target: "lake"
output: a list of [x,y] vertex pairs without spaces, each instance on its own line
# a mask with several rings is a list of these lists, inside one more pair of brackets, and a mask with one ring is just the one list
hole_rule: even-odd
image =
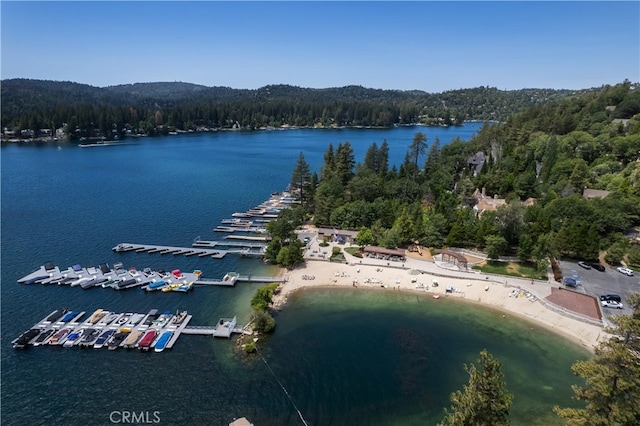
[[329,143],[351,142],[357,161],[361,161],[370,143],[388,140],[391,164],[401,164],[415,132],[422,131],[431,143],[437,135],[444,145],[456,136],[468,140],[481,126],[476,122],[457,128],[402,127],[391,129],[363,129],[220,132],[127,140],[127,145],[83,149],[69,143],[6,145],[1,148],[1,181],[2,424],[113,424],[113,413],[133,412],[147,414],[146,420],[162,424],[226,425],[236,417],[246,416],[257,425],[302,425],[292,401],[310,425],[394,425],[433,424],[441,419],[443,407],[449,407],[449,394],[467,382],[462,364],[475,362],[484,347],[502,361],[508,387],[515,395],[512,424],[559,424],[551,412],[553,405],[572,405],[570,386],[576,382],[569,365],[589,356],[583,349],[527,322],[503,321],[496,311],[456,301],[437,302],[411,294],[321,289],[294,294],[285,310],[278,314],[276,332],[259,346],[263,358],[238,356],[233,340],[216,340],[202,336],[182,336],[171,352],[149,353],[41,347],[15,352],[9,343],[23,331],[58,307],[91,312],[99,308],[121,312],[186,309],[193,314],[192,325],[213,325],[219,318],[237,315],[239,323],[247,323],[251,314],[249,302],[259,284],[239,283],[233,288],[198,288],[186,294],[98,289],[84,291],[77,287],[19,285],[15,281],[50,260],[63,268],[79,263],[85,266],[121,262],[128,266],[203,271],[205,277],[220,278],[229,271],[273,276],[277,271],[258,260],[229,255],[220,260],[155,254],[115,253],[110,249],[121,242],[189,246],[196,237],[211,240],[221,238],[212,230],[235,211],[244,211],[268,199],[270,194],[286,188],[300,151],[316,172]]

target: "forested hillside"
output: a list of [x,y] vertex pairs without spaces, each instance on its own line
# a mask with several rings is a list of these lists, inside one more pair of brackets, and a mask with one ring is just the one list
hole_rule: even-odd
[[[591,94],[524,110],[500,124],[485,125],[476,137],[467,142],[456,140],[445,146],[429,138],[429,131],[416,133],[412,141],[407,141],[407,152],[404,163],[398,168],[389,166],[387,141],[369,146],[362,164],[356,164],[353,150],[348,141],[327,148],[322,169],[317,173],[310,173],[302,152],[293,172],[292,183],[302,189],[303,205],[306,213],[319,225],[359,229],[358,239],[361,244],[376,244],[390,247],[405,246],[417,239],[424,246],[476,247],[487,251],[492,258],[509,253],[544,268],[549,256],[597,260],[600,252],[605,251],[608,263],[618,264],[623,260],[635,267],[640,266],[640,246],[633,243],[640,221],[640,87],[627,82]],[[276,261],[278,251],[272,248],[269,254]],[[285,213],[300,221],[302,214]]]
[[141,83],[100,88],[76,83],[20,79],[2,80],[2,126],[17,136],[29,129],[28,137],[39,137],[39,129],[61,129],[72,139],[99,137],[111,138],[137,134],[154,135],[177,131],[222,129],[236,127],[255,129],[270,126],[372,126],[389,127],[395,125],[419,123],[444,126],[461,124],[465,120],[506,120],[511,114],[524,108],[573,97],[582,97],[603,89],[587,89],[580,91],[533,89],[506,91],[485,87],[451,91],[435,94],[418,91],[379,90],[355,86],[321,89],[303,88],[285,85],[273,85],[254,90],[211,87],[179,82],[167,83]]

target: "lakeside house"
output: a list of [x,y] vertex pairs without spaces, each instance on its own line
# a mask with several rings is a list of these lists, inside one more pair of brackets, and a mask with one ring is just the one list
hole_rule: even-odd
[[486,190],[483,186],[482,190],[476,189],[472,195],[472,197],[476,203],[473,208],[479,218],[483,212],[488,211],[493,211],[497,210],[500,206],[506,205],[506,199],[498,198],[497,194],[492,197],[486,197]]
[[467,162],[468,166],[473,172],[474,177],[478,175],[482,169],[487,159],[486,155],[482,151],[478,151],[477,153],[467,158]]
[[339,229],[331,227],[318,227],[318,239],[323,240],[341,243],[354,243],[356,239],[357,235],[359,231],[352,229]]

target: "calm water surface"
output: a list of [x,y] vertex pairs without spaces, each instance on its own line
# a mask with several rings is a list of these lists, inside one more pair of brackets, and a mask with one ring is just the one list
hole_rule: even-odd
[[[247,359],[235,355],[233,342],[197,336],[182,336],[172,351],[160,353],[117,352],[43,347],[15,352],[9,344],[14,337],[58,307],[90,311],[100,308],[119,311],[135,311],[188,309],[194,316],[192,324],[211,325],[221,317],[237,315],[242,324],[250,319],[249,301],[258,285],[242,283],[233,288],[199,288],[188,294],[145,293],[137,289],[122,291],[17,285],[16,280],[50,260],[64,268],[78,262],[86,266],[122,261],[127,266],[190,270],[201,269],[207,277],[219,278],[227,272],[271,274],[277,272],[258,261],[229,255],[223,260],[112,252],[111,248],[121,242],[189,246],[194,238],[217,239],[212,229],[235,211],[244,211],[267,199],[270,193],[285,189],[301,150],[314,170],[319,170],[327,145],[350,141],[360,162],[371,142],[389,141],[391,164],[400,164],[416,131],[423,131],[431,142],[437,134],[443,144],[457,136],[467,139],[480,127],[475,123],[458,129],[402,128],[383,130],[302,130],[251,132],[225,132],[136,140],[130,145],[83,149],[68,144],[3,146],[0,152],[2,169],[1,230],[2,254],[1,289],[2,423],[10,425],[37,424],[48,425],[111,424],[110,413],[126,411],[157,413],[161,424],[227,425],[234,417],[247,416],[257,425],[302,425],[291,403],[259,356]],[[500,314],[475,306],[387,292],[318,289],[297,294],[279,315],[276,333],[261,346],[263,355],[310,425],[394,425],[433,424],[439,420],[451,392],[467,381],[461,364],[474,362],[485,347],[502,361],[509,389],[516,395],[513,410],[514,424],[549,424],[556,420],[548,414],[554,404],[572,404],[570,387],[575,381],[568,366],[588,355],[581,349],[528,323],[501,321]]]

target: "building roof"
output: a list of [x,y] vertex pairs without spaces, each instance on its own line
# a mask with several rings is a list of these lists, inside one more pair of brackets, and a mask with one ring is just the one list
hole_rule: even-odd
[[444,258],[445,257],[450,257],[455,259],[458,263],[466,265],[468,262],[465,256],[459,253],[452,251],[444,249],[434,249],[435,254],[442,254]]
[[364,247],[363,251],[372,253],[390,255],[405,257],[405,251],[402,249],[388,249],[383,247],[373,246],[368,245]]
[[318,235],[327,235],[346,236],[351,238],[355,238],[359,232],[358,230],[342,229],[326,227],[318,227]]
[[585,188],[583,191],[583,197],[587,199],[596,198],[603,198],[609,195],[611,191],[593,189]]

